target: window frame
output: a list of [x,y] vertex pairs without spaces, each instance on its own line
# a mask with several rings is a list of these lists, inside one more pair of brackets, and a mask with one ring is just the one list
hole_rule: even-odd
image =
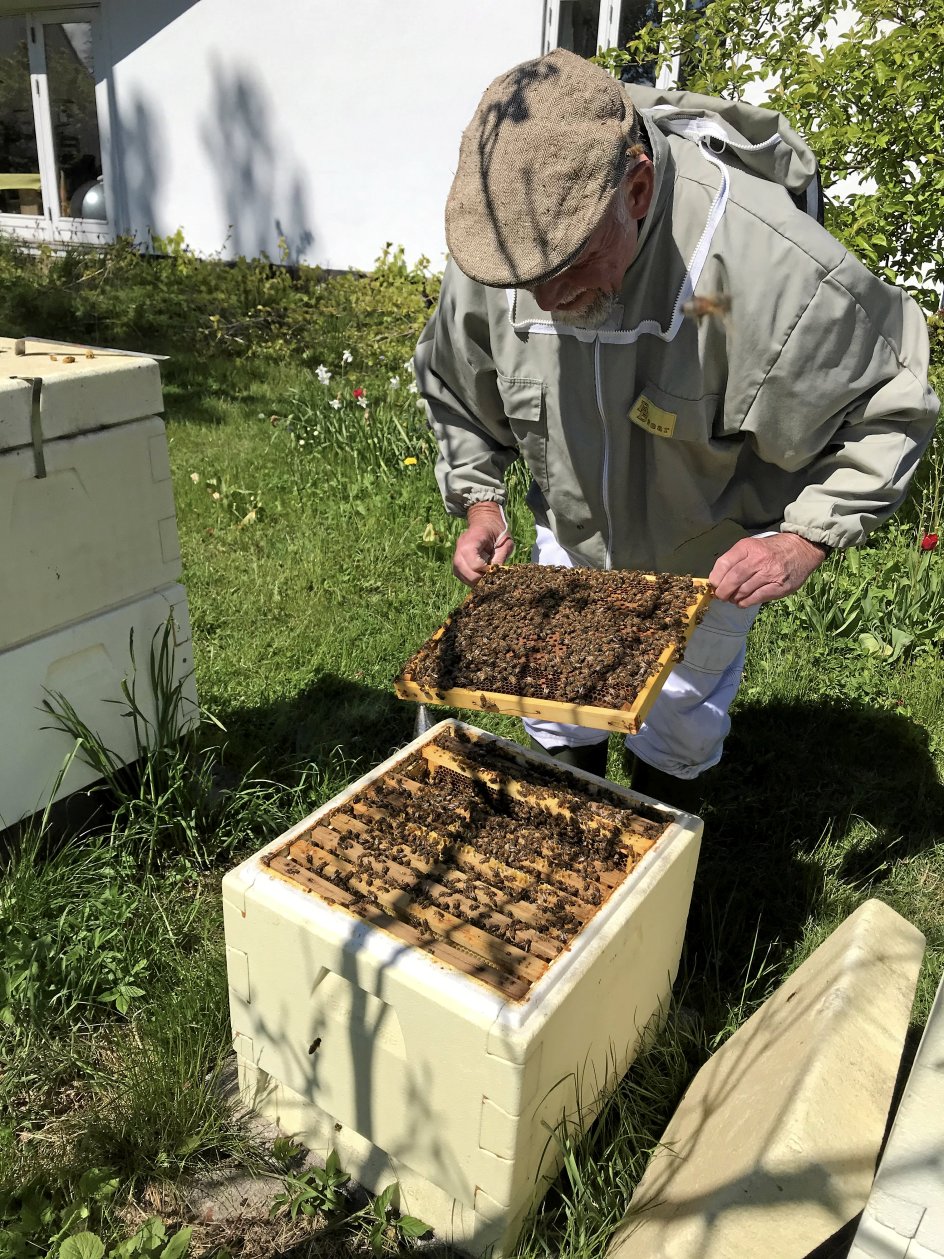
[[[623,4],[630,0],[601,0],[597,39],[597,49],[608,48],[614,45],[618,38]],[[542,41],[542,56],[559,46],[561,11],[561,0],[546,0],[544,31]],[[678,56],[660,70],[656,80],[656,87],[660,89],[672,88],[678,73]]]
[[22,19],[25,25],[29,63],[31,97],[42,193],[43,214],[27,215],[0,212],[0,231],[30,243],[76,243],[99,244],[110,242],[115,238],[115,215],[106,155],[108,129],[107,94],[105,82],[96,75],[94,90],[106,203],[107,220],[75,218],[61,214],[47,71],[44,25],[87,21],[91,27],[93,55],[96,68],[105,64],[101,12],[97,4],[51,9],[23,11],[15,13],[0,11],[1,17]]

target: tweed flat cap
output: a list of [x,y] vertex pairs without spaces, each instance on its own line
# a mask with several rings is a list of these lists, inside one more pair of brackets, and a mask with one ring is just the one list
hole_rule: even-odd
[[626,169],[634,109],[622,86],[603,69],[566,50],[557,49],[543,57],[522,63],[501,75],[487,88],[462,139],[458,167],[446,205],[446,236],[451,255],[464,274],[485,285],[503,287],[534,285],[561,271],[578,256],[603,217]]

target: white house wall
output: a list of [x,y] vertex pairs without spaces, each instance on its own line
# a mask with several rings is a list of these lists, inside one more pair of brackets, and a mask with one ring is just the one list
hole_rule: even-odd
[[112,152],[107,156],[116,229],[145,237],[149,230],[164,237],[181,228],[188,244],[204,254],[278,256],[282,237],[292,258],[332,268],[370,267],[387,240],[403,246],[410,261],[425,252],[440,267],[445,249],[442,212],[456,160],[460,135],[485,85],[502,69],[541,52],[543,0],[474,0],[350,0],[345,4],[316,0],[150,0],[102,0],[103,29],[111,71],[107,94]]

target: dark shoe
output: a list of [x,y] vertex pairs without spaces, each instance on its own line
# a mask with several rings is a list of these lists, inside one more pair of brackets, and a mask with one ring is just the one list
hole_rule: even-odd
[[529,738],[529,745],[532,749],[550,756],[561,764],[583,770],[602,778],[606,777],[608,746],[608,738],[593,744],[573,747],[563,746],[546,748],[532,738]]
[[697,779],[682,779],[654,767],[635,756],[631,758],[635,763],[632,771],[631,788],[651,797],[660,802],[681,811],[697,814],[702,806],[702,792]]

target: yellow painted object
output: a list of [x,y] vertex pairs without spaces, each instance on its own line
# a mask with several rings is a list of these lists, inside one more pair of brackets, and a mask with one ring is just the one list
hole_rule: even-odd
[[[222,882],[232,1025],[241,1088],[245,1101],[322,1156],[335,1149],[345,1170],[374,1193],[399,1180],[401,1210],[425,1219],[441,1238],[473,1255],[507,1253],[529,1208],[541,1197],[560,1164],[551,1129],[580,1106],[585,1123],[639,1051],[644,1031],[665,1007],[678,966],[701,836],[701,820],[667,811],[673,823],[522,1000],[516,1000],[328,902],[269,868],[265,861],[445,730],[469,730],[452,720],[434,727],[227,875]],[[508,745],[481,731],[471,731],[479,739]],[[598,781],[573,769],[573,778]]]

